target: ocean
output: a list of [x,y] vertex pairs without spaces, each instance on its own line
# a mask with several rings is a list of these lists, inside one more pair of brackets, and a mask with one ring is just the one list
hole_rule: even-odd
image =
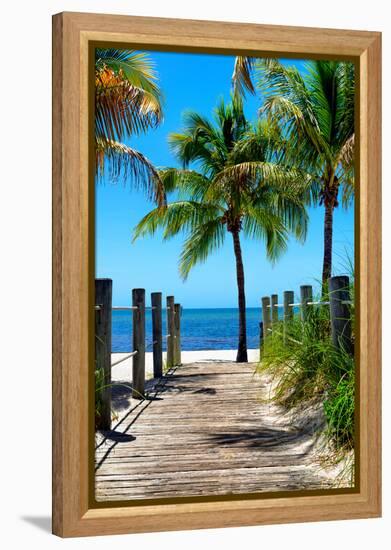
[[[213,350],[236,349],[238,341],[238,310],[234,308],[202,309],[191,309],[183,308],[181,319],[181,349],[185,351],[204,350]],[[112,352],[129,352],[132,348],[132,312],[128,311],[114,310],[112,320]],[[262,318],[262,311],[260,306],[259,308],[247,308],[247,344],[249,349],[257,349],[259,345],[259,324]],[[146,310],[146,351],[152,351],[152,327],[151,310]],[[163,335],[167,335],[166,312],[163,309]],[[166,339],[163,337],[163,349],[166,349]]]

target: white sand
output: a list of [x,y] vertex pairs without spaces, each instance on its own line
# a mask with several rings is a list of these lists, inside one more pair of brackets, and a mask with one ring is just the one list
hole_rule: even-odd
[[[181,351],[182,364],[197,362],[214,362],[235,361],[237,350],[204,350],[200,351]],[[112,368],[112,381],[125,381],[130,382],[132,379],[132,358],[129,358]],[[152,352],[146,352],[146,379],[153,378],[153,356]],[[255,349],[250,349],[248,352],[248,358],[249,362],[257,362],[259,358],[259,350]],[[114,363],[127,355],[126,353],[112,353],[112,363]],[[166,359],[166,354],[164,351],[163,356],[163,363]]]

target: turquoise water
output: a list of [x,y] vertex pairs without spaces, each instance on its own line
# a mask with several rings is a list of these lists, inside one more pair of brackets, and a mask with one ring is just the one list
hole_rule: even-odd
[[[183,308],[181,319],[181,348],[186,351],[195,350],[231,349],[237,348],[238,328],[238,312],[236,308],[228,309],[189,309]],[[127,352],[132,350],[132,313],[128,311],[113,311],[112,322],[112,352]],[[259,323],[262,318],[262,308],[247,308],[247,341],[249,349],[259,347]],[[146,310],[146,331],[147,351],[152,351],[152,329],[151,310]],[[166,311],[163,311],[163,335],[167,334],[166,317]],[[165,338],[163,344],[165,350]]]

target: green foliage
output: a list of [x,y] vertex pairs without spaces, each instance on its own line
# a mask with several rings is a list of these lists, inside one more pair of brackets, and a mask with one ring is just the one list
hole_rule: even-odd
[[[246,120],[241,99],[232,96],[230,103],[220,102],[214,111],[213,120],[208,119],[194,112],[187,112],[184,117],[184,127],[182,133],[171,134],[169,138],[170,145],[178,160],[183,165],[183,169],[167,168],[161,170],[159,174],[166,193],[176,192],[179,199],[149,212],[139,223],[135,229],[133,238],[154,234],[159,228],[163,229],[163,238],[167,239],[183,232],[186,237],[180,258],[179,272],[185,280],[191,269],[198,263],[205,262],[210,253],[222,246],[227,231],[233,233],[243,232],[248,237],[265,241],[267,257],[274,262],[286,250],[289,233],[302,242],[306,236],[308,217],[304,204],[308,186],[307,175],[299,170],[286,168],[277,162],[281,154],[283,139],[280,132],[268,121],[262,120],[253,126]],[[198,169],[188,169],[191,162]]]
[[244,57],[237,57],[233,77],[233,86],[237,96],[246,92],[254,93],[258,90],[264,102],[259,113],[267,115],[274,125],[278,125],[285,138],[283,162],[286,166],[304,171],[310,176],[309,194],[310,202],[315,205],[323,205],[325,209],[325,243],[322,280],[325,284],[331,272],[333,220],[331,215],[340,202],[345,207],[350,206],[354,195],[354,158],[355,130],[354,126],[355,80],[355,69],[353,63],[344,61],[316,60],[307,62],[305,71],[300,71],[294,66],[288,66],[277,59],[260,59]]
[[110,48],[96,50],[95,71],[95,99],[96,115],[95,126],[96,136],[115,141],[144,132],[150,127],[154,127],[160,122],[162,117],[161,96],[152,62],[147,54],[130,50],[118,50]]
[[354,423],[355,401],[355,371],[353,357],[344,355],[345,357],[335,357],[339,361],[338,368],[345,371],[339,380],[335,380],[328,388],[327,397],[324,403],[324,408],[328,424],[328,434],[335,442],[337,446],[350,449],[354,447]]
[[108,166],[110,178],[114,182],[120,179],[125,183],[131,178],[134,187],[145,189],[149,197],[160,204],[165,201],[159,176],[153,165],[146,157],[123,142],[131,136],[146,132],[151,128],[155,128],[162,120],[161,92],[157,83],[157,78],[151,59],[147,54],[130,50],[120,50],[112,48],[96,49],[95,69],[95,141],[96,173],[97,179],[100,180]]
[[354,66],[351,62],[329,61],[311,61],[306,63],[306,73],[302,74],[295,66],[286,66],[276,59],[260,59],[237,57],[233,78],[234,90],[243,94],[246,89],[253,94],[257,88],[264,98],[262,110],[283,128],[287,146],[285,159],[290,165],[303,168],[312,175],[313,189],[313,199],[320,201],[328,200],[326,191],[330,191],[329,187],[343,187],[343,204],[349,204],[353,191],[354,169],[354,111],[355,79]]
[[316,397],[322,398],[327,422],[327,435],[338,450],[354,448],[355,375],[354,358],[343,350],[334,347],[331,340],[329,310],[328,306],[310,306],[306,321],[302,322],[299,314],[295,315],[292,321],[287,324],[284,337],[282,321],[264,341],[261,351],[261,360],[258,371],[274,372],[276,381],[276,387],[273,399],[289,408]]

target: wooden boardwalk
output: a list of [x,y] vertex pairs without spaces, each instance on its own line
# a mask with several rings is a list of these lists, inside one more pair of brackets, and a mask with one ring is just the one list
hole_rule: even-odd
[[237,494],[302,489],[315,489],[331,487],[331,482],[314,459],[314,436],[311,430],[292,426],[282,414],[280,408],[264,401],[268,396],[271,382],[264,376],[254,375],[255,365],[226,362],[188,364],[177,368],[159,380],[145,401],[131,400],[129,387],[123,386],[117,388],[113,402],[119,413],[119,420],[113,422],[112,430],[98,436],[96,452],[96,499],[99,501],[188,496]]

